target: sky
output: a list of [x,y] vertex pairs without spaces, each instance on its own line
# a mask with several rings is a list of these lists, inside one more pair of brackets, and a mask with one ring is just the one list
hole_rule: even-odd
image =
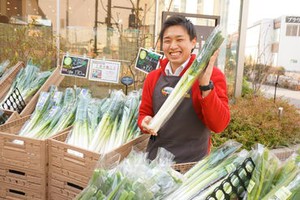
[[296,16],[300,16],[300,0],[249,0],[248,15],[248,25],[250,25],[257,21],[261,19],[268,18],[275,18],[279,17],[283,15]]

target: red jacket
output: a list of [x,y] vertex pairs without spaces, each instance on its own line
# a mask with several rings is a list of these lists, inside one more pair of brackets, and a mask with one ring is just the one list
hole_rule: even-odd
[[[191,89],[193,104],[195,111],[200,119],[207,127],[207,128],[216,133],[222,132],[227,126],[230,120],[230,112],[228,104],[228,98],[227,93],[226,80],[224,75],[218,68],[214,67],[211,78],[214,84],[214,89],[203,99],[199,88],[199,84],[198,80],[194,83]],[[142,99],[139,111],[138,124],[142,131],[141,123],[145,116],[149,115],[153,117],[154,115],[152,107],[153,92],[157,81],[161,74],[165,75],[165,68],[168,62],[167,58],[160,61],[160,68],[150,72],[147,77],[144,83],[142,94]],[[180,75],[181,76],[184,74],[188,67],[190,67],[196,56],[193,53],[189,62],[183,71]]]

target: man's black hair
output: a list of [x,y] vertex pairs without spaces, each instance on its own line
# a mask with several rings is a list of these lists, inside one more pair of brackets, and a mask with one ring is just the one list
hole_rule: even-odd
[[161,41],[163,41],[163,36],[166,29],[170,27],[175,25],[179,25],[186,29],[188,34],[190,38],[190,40],[193,40],[196,36],[197,38],[196,31],[196,30],[192,22],[186,18],[182,15],[174,15],[172,16],[171,16],[164,22],[159,36]]

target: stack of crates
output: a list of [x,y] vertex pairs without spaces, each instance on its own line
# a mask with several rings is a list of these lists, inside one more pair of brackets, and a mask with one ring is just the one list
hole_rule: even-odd
[[[19,119],[11,120],[0,126],[0,199],[24,199],[28,200],[37,199],[42,200],[47,199],[47,185],[48,163],[48,157],[47,140],[40,140],[19,136],[18,133],[26,122],[30,119],[30,115],[34,110],[40,94],[43,91],[48,91],[51,85],[57,85],[63,80],[58,67],[47,80],[44,84],[28,102],[25,108],[21,111]],[[5,88],[9,88],[12,83],[12,78],[4,82],[5,84]]]
[[6,199],[12,198],[21,199],[46,199],[47,187],[47,160],[46,141],[23,137],[23,136],[16,135],[30,116],[28,116],[3,125],[0,129],[0,151],[1,155],[0,158],[0,197]]

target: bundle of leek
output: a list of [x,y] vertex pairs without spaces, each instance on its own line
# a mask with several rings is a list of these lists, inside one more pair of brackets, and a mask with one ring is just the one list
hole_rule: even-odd
[[239,165],[245,160],[245,154],[234,154],[241,146],[241,144],[230,140],[225,143],[205,158],[197,163],[194,167],[184,174],[184,179],[182,185],[170,195],[165,198],[167,200],[179,200],[183,199],[188,200],[193,198],[206,189],[212,184],[227,176],[230,173]]
[[35,109],[29,120],[24,124],[20,131],[19,135],[33,138],[42,139],[46,139],[62,130],[71,124],[74,120],[74,116],[76,108],[77,107],[73,105],[77,103],[76,102],[74,90],[71,88],[67,88],[65,93],[58,91],[56,86],[51,86],[49,92],[41,92]]
[[248,190],[247,197],[248,200],[254,200],[261,199],[269,192],[272,187],[272,184],[275,177],[275,175],[279,168],[279,161],[277,157],[273,154],[267,148],[260,144],[258,144],[257,149],[254,153],[253,152],[252,158],[256,166],[254,171],[253,171],[251,179],[247,189]]
[[[239,170],[238,173],[238,178],[236,175],[229,177],[230,174],[224,178],[214,183],[206,189],[199,193],[193,200],[198,200],[209,199],[209,196],[212,196],[213,193],[217,199],[220,200],[226,199],[224,192],[228,195],[234,199],[235,195],[241,196],[239,197],[244,196],[246,192],[244,188],[243,189],[243,190],[237,188],[243,187],[240,185],[242,184],[246,185],[246,182],[248,182],[248,175],[245,170],[248,170],[246,171],[251,173],[254,169],[254,165],[250,162],[246,162],[245,165],[245,169],[244,168]],[[242,151],[238,153],[240,158],[247,158],[249,154],[249,152],[245,150],[242,150]],[[230,170],[233,169],[229,166],[232,164],[229,164],[227,168]],[[237,190],[237,191],[232,190],[233,185]],[[220,187],[222,183],[222,189],[220,192],[221,187]],[[214,193],[216,189],[218,189],[215,194]],[[234,193],[236,192],[240,193],[238,194]],[[243,183],[240,182],[243,181]]]
[[278,175],[273,183],[273,188],[261,199],[264,200],[274,200],[278,199],[282,200],[293,199],[295,200],[300,198],[300,170],[297,165],[296,160],[296,154],[294,154],[287,160],[285,162],[283,166],[279,171]]
[[40,72],[39,68],[31,63],[32,62],[28,62],[25,68],[21,68],[17,75],[8,92],[4,98],[0,105],[2,105],[7,98],[11,95],[17,87],[20,92],[22,97],[25,101],[34,94],[36,93],[36,92],[44,83],[52,73],[53,72],[49,71]]
[[66,88],[64,95],[64,97],[60,111],[53,117],[50,124],[49,124],[48,128],[42,138],[48,138],[52,136],[65,128],[66,128],[72,124],[73,124],[75,117],[77,100],[75,94],[75,92],[73,88]]
[[188,91],[192,86],[203,69],[207,66],[211,56],[213,55],[216,50],[220,47],[223,42],[224,38],[221,33],[220,27],[218,25],[208,38],[203,47],[199,52],[196,59],[194,61],[191,66],[180,79],[173,90],[159,110],[150,122],[149,127],[151,129],[156,133],[161,127],[170,117],[174,112],[181,102],[183,98]]
[[137,127],[133,125],[136,123],[137,117],[137,113],[139,102],[139,94],[132,92],[127,96],[125,98],[125,102],[122,113],[120,123],[117,128],[117,131],[113,131],[111,135],[107,145],[106,152],[107,152],[115,148],[120,146],[131,139],[135,138],[137,134],[135,131]]
[[91,95],[89,90],[85,89],[82,89],[78,97],[78,100],[76,114],[74,124],[73,123],[73,128],[70,133],[67,139],[66,138],[66,143],[79,147],[86,149],[89,147],[91,138],[91,134],[88,127],[89,127],[88,112],[88,106],[91,99]]
[[100,121],[95,130],[94,135],[92,139],[91,144],[89,147],[89,150],[98,152],[102,154],[102,153],[106,153],[107,151],[111,149],[108,145],[111,143],[109,141],[112,135],[115,136],[119,125],[119,121],[122,109],[124,105],[124,100],[125,96],[123,92],[120,90],[119,91],[115,91],[113,95],[111,96],[111,100],[108,108],[105,112],[100,120]]
[[49,106],[50,100],[50,93],[46,92],[41,92],[37,103],[34,111],[30,117],[29,121],[25,122],[18,135],[30,137],[31,136],[30,131],[31,130],[39,123],[39,121],[47,110]]
[[45,137],[47,134],[47,130],[52,121],[53,118],[58,115],[61,109],[62,105],[62,101],[63,93],[59,91],[55,91],[54,96],[49,95],[51,96],[50,101],[53,105],[49,105],[46,112],[44,112],[39,120],[31,130],[29,130],[26,132],[25,133],[27,137],[37,138],[42,139],[47,137]]

